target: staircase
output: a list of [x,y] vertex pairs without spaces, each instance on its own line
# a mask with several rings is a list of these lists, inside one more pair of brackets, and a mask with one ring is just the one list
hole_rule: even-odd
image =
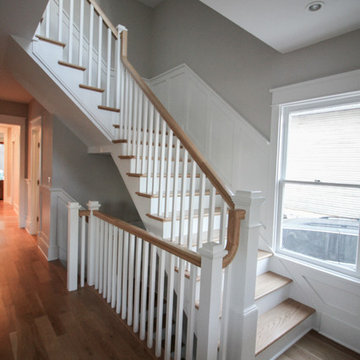
[[[31,44],[17,39],[18,43],[38,65],[80,110],[86,118],[73,125],[74,131],[93,134],[94,142],[90,152],[106,152],[111,154],[125,182],[147,231],[100,213],[97,202],[89,202],[89,210],[81,213],[77,204],[69,204],[68,278],[70,291],[77,288],[78,262],[80,265],[80,286],[87,284],[95,288],[148,347],[153,350],[155,357],[197,359],[235,358],[227,355],[226,319],[226,295],[222,295],[221,289],[226,288],[227,267],[237,260],[240,232],[240,222],[250,216],[251,210],[246,213],[189,138],[151,91],[127,59],[127,31],[123,26],[114,27],[94,0],[51,0]],[[259,250],[255,295],[253,300],[259,312],[255,348],[250,350],[254,359],[272,359],[282,353],[287,347],[312,328],[314,310],[288,297],[292,280],[269,271],[270,254]],[[246,243],[248,237],[241,235],[240,241]],[[229,286],[247,286],[246,282]]]

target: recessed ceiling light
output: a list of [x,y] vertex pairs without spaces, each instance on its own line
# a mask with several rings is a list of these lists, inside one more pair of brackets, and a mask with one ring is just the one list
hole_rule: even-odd
[[313,12],[319,11],[324,5],[325,4],[321,1],[316,1],[309,3],[306,7],[308,11]]

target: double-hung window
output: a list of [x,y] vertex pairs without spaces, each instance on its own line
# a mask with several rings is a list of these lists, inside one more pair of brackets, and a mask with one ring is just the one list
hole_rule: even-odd
[[278,207],[277,226],[278,252],[356,276],[360,274],[360,249],[359,242],[360,220],[360,96],[355,96],[318,101],[304,102],[299,104],[285,105],[281,108],[281,128],[280,165],[278,177]]

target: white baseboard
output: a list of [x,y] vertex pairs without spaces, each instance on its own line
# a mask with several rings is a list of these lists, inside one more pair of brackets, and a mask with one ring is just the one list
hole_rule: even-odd
[[48,261],[52,261],[58,259],[58,247],[56,246],[49,246],[49,239],[47,235],[43,232],[39,232],[38,235],[38,246],[41,252],[45,257]]

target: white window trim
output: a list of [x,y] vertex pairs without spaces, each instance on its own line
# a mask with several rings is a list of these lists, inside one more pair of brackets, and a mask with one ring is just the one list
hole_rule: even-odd
[[272,220],[270,232],[272,236],[272,246],[276,254],[283,255],[290,259],[303,261],[310,266],[318,266],[324,271],[328,270],[358,278],[360,277],[360,254],[358,248],[358,254],[357,267],[356,271],[332,264],[303,255],[298,254],[284,249],[280,250],[280,221],[279,217],[281,210],[281,199],[279,199],[279,180],[282,173],[280,166],[280,161],[284,151],[281,147],[283,134],[282,130],[284,118],[290,111],[303,110],[308,110],[321,107],[332,106],[346,102],[360,101],[360,69],[346,73],[340,74],[292,85],[282,87],[271,90],[272,96],[271,150],[271,172],[269,178],[269,189],[271,189],[269,200],[272,205]]

